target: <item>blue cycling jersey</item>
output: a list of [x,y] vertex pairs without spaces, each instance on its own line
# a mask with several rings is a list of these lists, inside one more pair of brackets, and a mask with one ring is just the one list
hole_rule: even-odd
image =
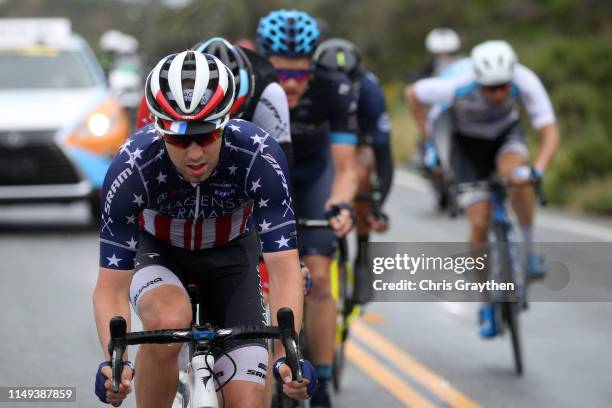
[[389,144],[391,125],[390,119],[386,109],[386,105],[383,93],[377,78],[373,73],[367,71],[362,74],[359,84],[358,115],[360,144],[377,145]]
[[294,213],[287,177],[287,163],[279,145],[267,133],[249,121],[230,120],[225,128],[218,164],[209,178],[202,183],[191,183],[181,177],[167,154],[163,140],[158,136],[153,125],[146,126],[136,132],[121,148],[107,172],[102,191],[102,222],[100,232],[100,267],[126,270],[133,269],[139,231],[143,230],[170,245],[193,251],[222,245],[248,232],[256,222],[263,252],[275,252],[297,248]]
[[290,110],[291,134],[295,161],[295,165],[299,166],[301,162],[314,156],[323,157],[322,153],[327,149],[330,143],[345,144],[357,144],[357,103],[350,80],[343,73],[317,70],[309,84],[307,90],[300,100],[298,106]]

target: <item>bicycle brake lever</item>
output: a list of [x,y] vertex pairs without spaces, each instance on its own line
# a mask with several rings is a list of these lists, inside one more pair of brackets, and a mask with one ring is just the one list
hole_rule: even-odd
[[281,334],[281,338],[286,354],[286,362],[292,372],[292,376],[295,381],[302,382],[303,380],[303,373],[299,362],[300,358],[300,354],[297,342],[297,336],[295,330],[293,311],[289,308],[284,307],[278,310],[277,315],[277,319]]
[[112,379],[112,391],[116,393],[119,391],[119,387],[123,366],[123,362],[122,358],[126,347],[125,342],[127,327],[125,319],[120,316],[116,316],[111,319],[109,326],[110,326],[110,336],[111,338],[109,342],[108,350],[111,357]]

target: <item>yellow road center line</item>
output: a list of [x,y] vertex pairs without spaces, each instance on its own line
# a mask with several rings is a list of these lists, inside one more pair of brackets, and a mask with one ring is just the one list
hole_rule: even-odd
[[354,335],[390,362],[417,381],[442,400],[453,407],[470,408],[480,407],[480,405],[455,388],[446,380],[427,368],[397,346],[361,322],[357,321],[351,325],[351,334]]
[[437,406],[426,399],[410,386],[404,382],[365,350],[350,340],[347,340],[345,347],[346,355],[349,360],[358,367],[366,374],[377,382],[406,407],[419,408],[434,408]]

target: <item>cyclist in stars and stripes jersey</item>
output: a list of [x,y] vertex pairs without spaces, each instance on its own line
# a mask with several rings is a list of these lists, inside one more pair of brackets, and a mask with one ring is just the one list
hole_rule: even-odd
[[[259,252],[263,251],[274,289],[270,297],[272,316],[281,306],[293,309],[298,329],[302,319],[303,284],[297,252],[296,227],[285,158],[279,145],[262,129],[245,120],[227,120],[236,91],[231,71],[214,56],[194,51],[186,51],[163,58],[148,76],[145,91],[146,100],[156,122],[137,131],[121,148],[108,171],[103,187],[100,238],[100,270],[94,296],[94,308],[101,345],[105,346],[109,341],[108,322],[112,316],[121,315],[129,321],[129,302],[140,318],[145,330],[188,327],[191,323],[191,307],[185,286],[196,282],[200,288],[200,305],[209,323],[223,327],[266,324],[257,268]],[[217,357],[214,372],[236,373],[224,387],[225,407],[262,407],[268,353],[265,342],[236,340],[227,346],[226,353]],[[136,399],[139,407],[171,407],[178,376],[177,359],[181,345],[144,345],[138,350]],[[312,373],[302,384],[294,381],[287,383],[284,391],[293,398],[304,399],[311,393],[317,378]],[[108,390],[98,395],[104,402],[117,403],[130,391],[131,369],[126,365],[122,387],[118,395]],[[103,391],[110,369],[106,361],[100,365],[97,376]],[[282,378],[291,375],[287,365],[279,364]],[[305,374],[315,372],[308,361],[303,361]],[[284,350],[278,346],[275,357],[281,362]]]

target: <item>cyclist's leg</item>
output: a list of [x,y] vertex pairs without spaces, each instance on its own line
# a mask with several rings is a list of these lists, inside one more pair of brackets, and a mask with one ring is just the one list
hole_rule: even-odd
[[[490,141],[480,140],[474,138],[456,135],[456,142],[455,163],[453,163],[458,183],[468,183],[486,180],[495,169],[494,164],[495,151],[494,146]],[[473,244],[484,243],[488,241],[489,217],[490,210],[489,199],[489,192],[482,190],[463,192],[459,197],[459,203],[464,208],[471,227],[469,237],[469,242]]]
[[[486,180],[495,169],[495,156],[497,144],[491,141],[479,140],[473,138],[457,136],[457,147],[454,158],[457,159],[455,163],[457,182],[474,182]],[[466,214],[471,226],[469,241],[472,246],[473,256],[479,256],[479,244],[488,242],[488,235],[490,220],[489,192],[476,190],[460,194],[458,201],[465,209]],[[497,328],[493,306],[485,302],[480,306],[479,315],[480,336],[489,337],[496,336]],[[482,282],[486,280],[489,272],[488,268],[483,268],[475,278]]]
[[316,365],[331,365],[333,358],[333,351],[335,339],[336,307],[331,291],[330,272],[329,274],[331,263],[329,257],[316,255],[304,256],[304,261],[311,270],[312,280],[312,289],[310,295],[306,299],[306,306],[308,309],[306,316],[306,325],[308,334],[308,348],[310,355],[310,360]]
[[[326,229],[299,229],[299,235],[300,253],[311,273],[312,287],[310,294],[306,299],[306,326],[308,342],[309,357],[315,366],[320,383],[319,392],[326,392],[326,380],[331,378],[331,368],[334,351],[336,323],[336,307],[330,288],[330,269],[331,259],[336,249],[336,239],[333,231]],[[329,150],[324,157],[320,157],[307,163],[296,163],[292,174],[294,181],[295,205],[296,211],[299,217],[311,219],[324,219],[324,205],[331,192],[333,177],[333,167]]]
[[[526,270],[529,277],[536,278],[543,277],[546,271],[543,262],[543,258],[535,253],[534,248],[533,220],[535,209],[535,188],[531,185],[522,186],[510,189],[509,194],[513,209],[516,214],[526,248]],[[511,177],[513,171],[518,167],[527,165],[528,161],[529,153],[524,141],[524,136],[520,127],[516,124],[508,133],[507,140],[500,150],[497,162],[499,173],[504,177]]]
[[[221,327],[231,327],[249,325],[266,325],[266,318],[258,271],[259,244],[254,230],[249,233],[222,246],[190,254],[179,261],[186,272],[186,280],[197,282],[200,289],[200,320]],[[225,346],[226,355],[221,353],[215,354],[216,360],[214,370],[219,382],[224,385],[223,392],[226,407],[263,407],[264,391],[268,361],[268,353],[265,341],[259,340],[229,341]],[[221,407],[221,393],[218,393]]]
[[[176,268],[163,243],[143,231],[139,239],[139,249],[136,259],[137,265],[130,290],[130,298],[132,305],[142,322],[144,330],[153,330],[189,327],[192,319],[191,304],[181,281],[174,272]],[[170,407],[177,389],[178,373],[178,356],[182,345],[141,345],[137,354],[136,364],[139,368],[136,373],[135,384],[137,404],[139,408],[154,407]]]
[[[367,218],[371,210],[371,205],[369,202],[356,200],[354,206],[357,216],[356,226],[357,250],[354,269],[355,275],[355,287],[353,299],[356,303],[361,304],[368,302],[372,296],[372,291],[369,282],[368,275],[363,275],[370,271],[361,264],[364,255],[362,246],[369,242],[369,235],[370,229]],[[357,148],[357,156],[358,192],[370,193],[372,190],[370,179],[374,169],[375,163],[374,150],[369,146],[364,144]]]
[[[510,129],[505,142],[500,149],[498,154],[497,161],[498,172],[501,177],[508,178],[512,177],[512,172],[518,167],[527,165],[529,154],[528,149],[524,141],[524,137],[521,129],[518,124]],[[523,187],[510,189],[509,194],[514,211],[522,228],[529,227],[533,224],[533,217],[535,206],[535,193],[532,185],[528,185]]]
[[432,181],[437,192],[438,196],[438,208],[443,209],[447,207],[449,198],[448,184],[450,173],[450,162],[452,135],[452,115],[448,109],[443,109],[438,106],[433,106],[428,113],[428,119],[431,129],[431,137],[436,149],[438,155],[439,165],[438,169],[432,175]]

